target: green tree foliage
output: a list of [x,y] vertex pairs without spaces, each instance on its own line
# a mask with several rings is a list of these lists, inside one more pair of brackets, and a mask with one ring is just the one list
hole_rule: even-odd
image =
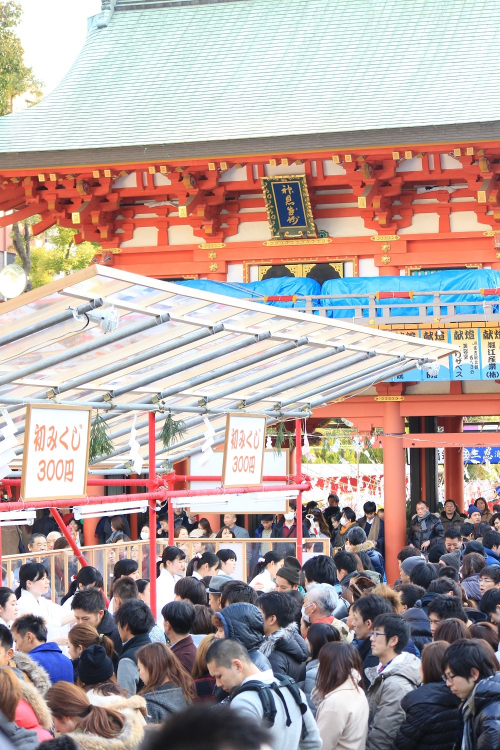
[[87,267],[93,257],[100,249],[100,245],[96,243],[86,242],[76,245],[74,241],[76,230],[55,226],[45,232],[45,245],[33,247],[30,226],[41,219],[38,215],[24,222],[14,224],[12,233],[13,247],[17,254],[16,262],[23,266],[29,278],[29,282],[26,291],[39,287],[50,282],[58,275],[68,275],[73,272]]
[[31,68],[27,67],[24,62],[24,51],[19,38],[13,30],[18,26],[22,13],[21,5],[13,0],[0,1],[0,116],[12,112],[13,100],[16,96],[28,92],[32,94],[38,102],[42,95],[42,85],[35,77]]

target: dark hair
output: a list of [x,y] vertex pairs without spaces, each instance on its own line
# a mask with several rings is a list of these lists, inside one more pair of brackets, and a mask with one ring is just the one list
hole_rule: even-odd
[[187,577],[181,578],[175,583],[174,590],[175,595],[180,597],[183,600],[189,600],[194,605],[207,605],[207,594],[205,585],[197,578]]
[[410,573],[410,582],[414,584],[423,587],[426,591],[429,587],[430,583],[438,577],[436,569],[432,563],[424,563],[416,566]]
[[483,546],[488,546],[484,544],[484,536],[492,531],[497,534],[499,533],[492,530],[490,525],[485,522],[481,522],[475,526],[474,531],[474,539],[483,538]]
[[[222,532],[226,530],[230,532],[231,536],[236,539],[236,535],[235,535],[233,530],[227,526],[223,525],[216,534],[216,538],[222,538]],[[215,554],[219,555],[219,551]],[[222,551],[229,551],[227,550],[219,550]]]
[[110,518],[110,523],[112,527],[115,531],[122,532],[126,531],[125,530],[125,522],[123,518],[119,515],[115,515]]
[[113,572],[114,576],[113,580],[113,584],[123,576],[129,576],[134,573],[138,570],[138,562],[131,559],[121,559],[116,562]]
[[13,647],[13,637],[10,629],[4,625],[0,625],[0,646],[7,650]]
[[461,539],[461,534],[460,530],[458,526],[450,526],[444,533],[444,539]]
[[493,614],[497,611],[497,607],[500,607],[500,588],[492,588],[484,593],[479,603],[479,607],[480,611],[487,615]]
[[360,545],[365,542],[367,537],[365,532],[360,526],[356,526],[349,529],[346,536],[350,543],[354,546]]
[[415,556],[420,557],[421,555],[419,550],[412,546],[404,546],[399,552],[396,557],[399,562],[403,562],[404,560]]
[[339,551],[334,555],[333,561],[337,571],[344,570],[348,574],[357,571],[357,561],[354,554],[346,551]]
[[442,620],[453,618],[458,619],[467,624],[468,619],[464,609],[460,598],[456,596],[452,596],[440,594],[428,603],[428,614],[434,613]]
[[229,560],[237,560],[236,554],[233,550],[229,549],[219,549],[216,553],[217,556],[223,564]]
[[368,594],[362,596],[352,604],[351,609],[354,612],[358,612],[365,623],[368,619],[373,622],[379,615],[391,613],[393,612],[392,606],[388,600],[376,594]]
[[101,611],[106,610],[106,604],[103,593],[98,588],[91,588],[86,590],[76,592],[71,603],[71,609],[74,610],[78,609],[90,613],[97,614]]
[[391,637],[398,637],[398,643],[393,647],[397,654],[400,654],[408,643],[410,636],[410,625],[399,614],[392,613],[381,614],[377,616],[373,622],[373,630],[383,626],[387,643]]
[[[26,585],[27,581],[35,582],[42,579],[47,576],[47,572],[44,566],[38,562],[31,562],[21,565],[19,571],[19,585],[15,592],[17,599],[20,598],[22,589],[26,590]],[[43,536],[42,534],[37,536]]]
[[462,562],[462,579],[468,578],[470,576],[478,573],[486,567],[486,563],[484,558],[481,554],[476,552],[472,552],[465,555]]
[[482,569],[479,573],[479,577],[488,577],[493,580],[495,585],[498,585],[500,582],[500,565],[492,564],[494,565],[488,565]]
[[356,514],[354,510],[348,506],[342,509],[342,514],[349,522],[353,522],[356,521]]
[[474,506],[475,504],[478,508],[477,504],[480,500],[483,501],[485,507],[484,510],[488,511],[488,506],[485,498],[481,496],[477,498],[476,499],[474,502]]
[[199,568],[206,564],[211,568],[215,566],[219,567],[220,563],[219,558],[212,552],[207,550],[201,554],[199,552],[191,559],[186,569],[186,577],[192,576],[195,571],[198,572]]
[[70,735],[64,734],[53,738],[49,740],[46,740],[40,743],[37,750],[79,750],[79,747]]
[[310,582],[323,583],[327,583],[333,586],[338,582],[335,564],[331,557],[321,554],[312,557],[303,564],[302,570],[305,575],[306,580]]
[[[373,564],[372,564],[371,560],[366,551],[359,550],[352,554],[359,559],[361,563],[361,570],[364,571],[370,570],[374,570]],[[358,566],[358,572],[360,569]]]
[[339,504],[340,502],[339,496],[335,493],[330,493],[328,496],[328,502],[332,497],[336,503]]
[[196,611],[194,605],[189,601],[179,600],[168,603],[164,606],[161,612],[165,622],[169,622],[172,628],[176,634],[188,634],[190,631],[196,619]]
[[265,618],[274,615],[280,628],[285,628],[294,621],[295,617],[294,607],[291,606],[291,601],[285,594],[273,591],[274,592],[264,593],[259,597],[257,606],[261,609]]
[[475,623],[469,626],[469,631],[472,638],[482,639],[489,643],[495,652],[498,650],[499,642],[499,635],[498,628],[490,622],[478,622],[480,623]]
[[450,645],[446,651],[443,660],[443,669],[449,668],[454,675],[469,679],[472,674],[472,669],[477,669],[479,673],[479,680],[492,676],[499,670],[499,665],[494,652],[490,645],[486,641],[478,639],[462,639]]
[[[174,546],[165,546],[162,553],[162,563],[166,568],[166,564],[168,561],[172,562],[178,558],[182,560],[186,558],[186,555],[184,551],[178,547]],[[166,520],[165,518],[160,520]]]
[[256,605],[258,600],[257,592],[247,584],[242,581],[236,581],[236,580],[226,584],[222,590],[220,607],[222,609],[232,604],[240,602],[244,602]]
[[363,510],[365,514],[370,513],[376,513],[377,507],[375,502],[371,501],[366,501],[363,506]]
[[139,579],[135,582],[137,586],[138,592],[139,593],[143,595],[148,584],[150,584],[150,579],[143,578],[145,579]]
[[[358,649],[352,644],[340,641],[325,644],[321,649],[319,653],[319,663],[316,684],[316,688],[320,696],[325,696],[343,684],[350,678],[354,681],[353,682],[358,690],[357,678],[362,681],[363,670],[361,658]],[[355,679],[353,672],[357,675]]]
[[11,588],[1,586],[0,589],[0,607],[3,608],[5,607],[9,599],[14,593]]
[[310,626],[307,632],[307,638],[310,648],[311,659],[313,660],[317,659],[323,646],[327,643],[341,641],[340,634],[336,627],[328,623],[315,623]]
[[203,535],[207,537],[211,537],[214,533],[208,520],[208,519],[204,517],[200,519],[198,523],[198,527],[202,529],[206,533]]
[[445,576],[441,576],[436,579],[430,583],[428,590],[429,593],[446,594],[450,591],[453,591],[453,595],[460,598],[462,595],[462,590],[459,584],[450,578]]
[[15,630],[18,634],[24,638],[28,632],[31,632],[38,641],[45,642],[47,641],[47,627],[45,621],[41,617],[31,614],[26,614],[17,618],[12,624],[12,630]]
[[469,537],[474,531],[474,525],[470,523],[466,522],[460,526],[460,532],[462,537]]
[[38,532],[34,532],[31,536],[28,541],[28,546],[32,546],[34,542],[35,542],[37,538],[41,538],[45,540],[47,539],[46,535],[43,535],[45,534]]
[[447,578],[458,584],[459,580],[459,573],[457,569],[452,566],[441,566],[441,570],[438,571],[438,579],[443,578]]
[[423,499],[419,499],[418,501],[417,499],[416,505],[420,504],[424,504],[427,507],[429,507],[427,501]]
[[144,634],[149,632],[155,626],[155,620],[151,611],[147,604],[139,599],[124,602],[117,610],[114,615],[115,623],[123,627],[127,625],[133,636]]
[[173,652],[162,643],[154,642],[144,646],[136,652],[136,658],[146,669],[149,678],[143,689],[138,694],[142,695],[151,692],[155,693],[155,689],[166,683],[172,683],[182,690],[186,702],[192,702],[195,698],[196,692],[193,680]]
[[483,546],[486,548],[491,549],[494,547],[500,547],[500,533],[495,530],[490,528],[487,532],[483,534]]
[[230,639],[215,639],[209,648],[206,655],[206,661],[208,665],[211,662],[230,669],[233,660],[237,659],[249,664],[251,660],[247,650],[240,642]]
[[216,629],[212,622],[212,619],[214,612],[212,608],[203,604],[194,604],[195,614],[195,620],[189,631],[193,635],[205,635],[216,632]]
[[284,555],[280,552],[271,550],[267,552],[261,557],[259,557],[259,560],[255,566],[251,577],[254,578],[258,575],[262,573],[265,568],[271,563],[277,563],[284,560]]
[[423,646],[421,656],[422,680],[423,684],[438,683],[442,683],[442,663],[444,655],[449,645],[448,641],[436,640]]
[[313,516],[314,521],[318,523],[320,532],[328,536],[330,535],[330,530],[328,525],[325,519],[323,514],[319,508],[313,508],[309,514]]
[[78,572],[71,582],[67,592],[61,601],[61,605],[75,594],[80,584],[84,588],[91,586],[102,589],[103,587],[103,578],[99,570],[92,566],[83,566]]
[[425,590],[421,587],[410,583],[411,584],[401,584],[395,587],[395,591],[399,593],[402,605],[406,606],[408,609],[412,608],[421,597],[425,594]]
[[138,599],[139,590],[135,580],[127,576],[122,576],[112,585],[112,596],[121,598],[122,602],[133,599]]
[[430,546],[428,556],[428,563],[437,563],[441,558],[447,551],[441,539],[437,538],[430,541],[437,543]]
[[91,705],[83,689],[73,684],[61,681],[50,687],[45,696],[47,704],[52,713],[56,717],[64,716],[79,717],[78,728],[85,733],[94,734],[107,739],[115,738],[122,732],[125,724],[125,717],[119,712],[109,708]]
[[457,618],[447,618],[449,619],[442,620],[437,627],[434,634],[434,640],[439,641],[444,641],[450,644],[464,638],[470,638],[472,637],[465,623]]
[[169,715],[166,721],[149,735],[147,750],[216,750],[227,750],[232,747],[241,750],[260,750],[264,746],[272,747],[272,740],[269,730],[245,714],[241,714],[226,706],[218,706],[215,712],[211,705],[196,704],[180,712]]
[[500,514],[499,512],[495,512],[497,513],[494,513],[490,521],[490,526],[494,527],[494,524],[496,520],[500,519]]

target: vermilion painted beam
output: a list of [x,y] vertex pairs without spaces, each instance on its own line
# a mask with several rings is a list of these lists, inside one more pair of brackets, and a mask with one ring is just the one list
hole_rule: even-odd
[[[498,446],[500,443],[500,433],[464,432],[466,433],[432,433],[410,434],[400,435],[399,439],[401,440],[405,448],[441,448],[454,446],[461,447],[471,447]],[[383,447],[384,437],[382,436],[378,441],[381,445],[376,447]]]

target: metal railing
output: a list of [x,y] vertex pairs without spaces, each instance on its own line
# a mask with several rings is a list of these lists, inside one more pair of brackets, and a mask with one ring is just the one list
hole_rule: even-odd
[[[459,290],[443,291],[417,291],[364,293],[354,292],[349,294],[268,296],[261,298],[252,297],[248,299],[266,304],[273,302],[291,302],[296,310],[327,317],[329,311],[335,312],[335,316],[362,325],[379,325],[394,324],[464,322],[464,321],[491,322],[500,320],[500,289]],[[475,295],[479,298],[475,301],[449,301],[449,297],[455,297],[459,295]],[[331,300],[340,300],[339,304],[327,304]],[[353,299],[364,301],[360,304],[352,304]],[[400,314],[406,307],[411,314]],[[486,297],[498,297],[495,301]],[[421,302],[421,297],[430,298]],[[418,302],[414,301],[414,297],[420,298]],[[347,304],[340,304],[344,299]]]
[[[234,575],[235,579],[251,581],[253,569],[261,553],[271,550],[282,552],[284,556],[297,556],[297,539],[265,539],[249,538],[232,540],[188,538],[175,540],[175,545],[186,552],[186,565],[197,552],[210,551],[216,552],[220,549],[233,549],[237,559]],[[47,571],[50,583],[49,595],[53,602],[59,603],[68,590],[72,577],[76,575],[81,566],[72,550],[66,549],[34,554],[30,552],[23,554],[2,556],[2,584],[15,590],[19,583],[18,572],[21,565],[27,562],[35,561],[43,564]],[[120,559],[132,559],[137,561],[139,578],[150,578],[149,541],[138,540],[125,543],[110,544],[82,547],[81,551],[87,563],[100,571],[103,577],[105,595],[110,599],[114,565]],[[318,554],[330,555],[330,539],[304,539],[302,547],[303,560]],[[157,539],[157,561],[161,559],[163,547],[168,545],[168,539]]]

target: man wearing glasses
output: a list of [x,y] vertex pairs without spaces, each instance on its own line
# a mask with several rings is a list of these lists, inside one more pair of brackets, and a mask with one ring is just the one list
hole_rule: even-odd
[[368,734],[366,750],[390,750],[406,714],[401,707],[401,699],[420,684],[420,659],[413,655],[402,651],[410,639],[410,625],[400,616],[394,613],[380,614],[375,618],[370,636],[372,654],[379,658],[379,665],[364,670],[371,684],[367,695],[370,709]]
[[457,695],[462,700],[462,712],[464,720],[463,750],[473,750],[477,748],[500,749],[500,675],[496,658],[493,650],[489,644],[480,639],[459,639],[446,650],[443,662],[444,671],[443,678],[453,694]]

